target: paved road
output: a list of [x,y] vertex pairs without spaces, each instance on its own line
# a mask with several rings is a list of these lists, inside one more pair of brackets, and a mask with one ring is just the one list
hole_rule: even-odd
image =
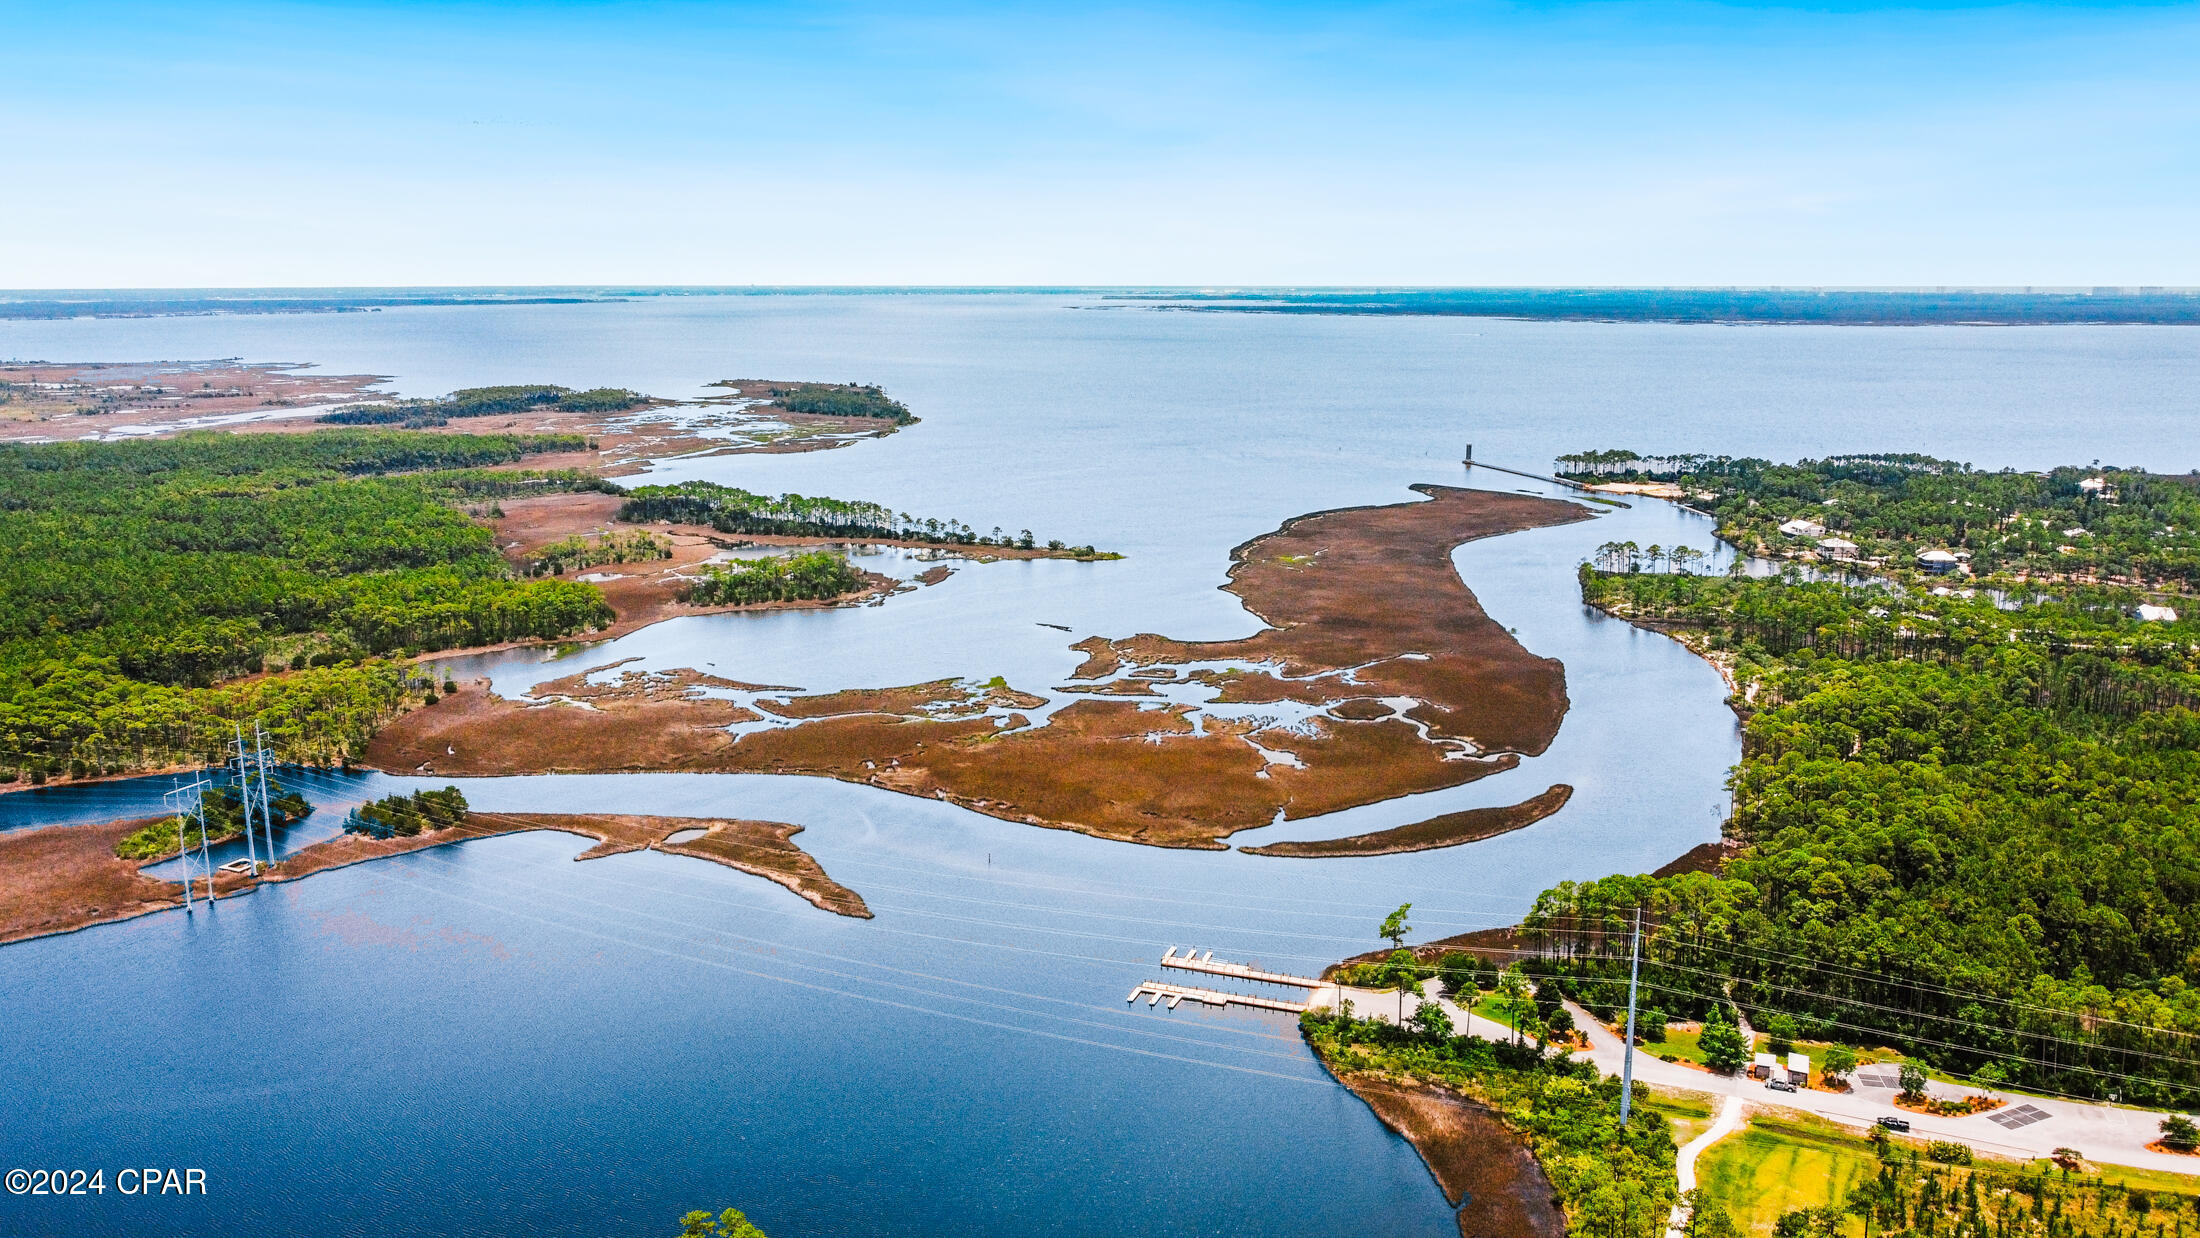
[[[1895,1088],[1858,1085],[1849,1093],[1809,1090],[1792,1093],[1774,1092],[1755,1079],[1722,1076],[1664,1061],[1639,1050],[1635,1056],[1635,1078],[1649,1084],[1743,1098],[1751,1104],[1799,1110],[1863,1130],[1881,1116],[1894,1115],[1910,1120],[1913,1137],[1960,1141],[1987,1152],[2032,1159],[2048,1157],[2057,1147],[2074,1147],[2092,1161],[2200,1175],[2200,1159],[2150,1151],[2144,1146],[2158,1138],[2162,1113],[2114,1105],[2008,1095],[2006,1106],[1992,1113],[1939,1118],[1900,1110],[1894,1106]],[[1607,1073],[1621,1070],[1622,1040],[1570,1003],[1578,1025],[1588,1031],[1593,1047],[1588,1056]],[[2027,1107],[2046,1116],[2012,1130],[1993,1119]],[[1933,1094],[1954,1097],[1962,1090],[1936,1082],[1928,1086]]]
[[[1880,1116],[1895,1115],[1911,1121],[1913,1138],[1959,1141],[1986,1153],[2028,1159],[2046,1158],[2058,1147],[2075,1147],[2087,1160],[2200,1176],[2200,1158],[2151,1151],[2145,1146],[2159,1137],[2160,1112],[2106,1104],[2008,1094],[2008,1104],[1992,1113],[1949,1118],[1907,1112],[1894,1107],[1895,1088],[1858,1085],[1849,1094],[1812,1090],[1790,1093],[1774,1092],[1755,1079],[1717,1075],[1677,1063],[1668,1063],[1637,1049],[1633,1076],[1652,1087],[1736,1098],[1751,1106],[1797,1110],[1867,1131]],[[1622,1040],[1572,1003],[1566,1004],[1593,1047],[1585,1055],[1607,1074],[1621,1073]],[[1503,1040],[1511,1034],[1502,1024],[1468,1014],[1446,998],[1423,998],[1410,992],[1403,999],[1408,1019],[1421,1001],[1436,1001],[1452,1018],[1454,1027],[1480,1037]],[[1359,1016],[1394,1020],[1400,1004],[1397,992],[1348,988],[1342,990]],[[2045,1116],[2011,1130],[1993,1119],[2027,1107]],[[1334,1005],[1336,989],[1322,989],[1313,994],[1315,1005]],[[1928,1087],[1936,1095],[1955,1096],[1959,1090],[1936,1082]]]

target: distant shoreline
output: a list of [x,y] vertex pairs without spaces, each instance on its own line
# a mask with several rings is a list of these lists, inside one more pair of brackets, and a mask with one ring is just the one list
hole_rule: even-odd
[[673,298],[785,296],[1070,296],[1094,298],[1094,309],[1125,308],[1210,312],[1384,316],[1445,316],[1608,324],[1958,326],[2081,325],[2200,325],[2200,287],[1837,288],[1779,287],[1292,287],[1028,286],[601,286],[236,288],[232,289],[0,289],[0,321],[247,314],[350,313],[420,307],[579,306]]
[[1488,289],[1380,292],[1258,292],[1176,295],[1150,294],[1110,297],[1114,303],[1162,311],[1396,317],[1464,317],[1546,322],[1728,326],[2200,326],[2200,291],[2151,289],[2055,290],[1669,289]]

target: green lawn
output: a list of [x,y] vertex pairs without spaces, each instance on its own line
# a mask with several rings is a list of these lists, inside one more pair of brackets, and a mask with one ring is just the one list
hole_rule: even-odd
[[1701,1033],[1694,1030],[1686,1031],[1669,1029],[1663,1042],[1643,1044],[1640,1049],[1660,1058],[1670,1057],[1700,1065],[1705,1064],[1699,1042]]
[[1504,998],[1493,991],[1477,997],[1470,1008],[1473,1014],[1497,1023],[1509,1028],[1513,1026]]
[[[1710,1147],[1698,1162],[1698,1181],[1712,1202],[1725,1210],[1743,1230],[1767,1234],[1785,1211],[1841,1202],[1852,1186],[1878,1173],[1878,1163],[1870,1145],[1859,1137],[1818,1121],[1758,1117],[1746,1128]],[[1852,1230],[1861,1233],[1861,1222],[1852,1222]]]

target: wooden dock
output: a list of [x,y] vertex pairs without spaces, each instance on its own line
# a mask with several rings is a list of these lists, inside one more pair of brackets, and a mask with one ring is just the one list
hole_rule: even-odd
[[1181,1001],[1192,1000],[1209,1006],[1222,1007],[1234,1004],[1297,1014],[1307,1009],[1307,1003],[1195,987],[1148,981],[1135,988],[1125,1000],[1134,1004],[1141,996],[1146,997],[1150,1008],[1165,1000],[1172,1011]]
[[1286,973],[1274,972],[1245,965],[1215,960],[1211,949],[1202,955],[1196,950],[1187,950],[1180,955],[1172,945],[1159,962],[1162,967],[1191,971],[1237,979],[1312,990],[1327,987],[1322,981]]

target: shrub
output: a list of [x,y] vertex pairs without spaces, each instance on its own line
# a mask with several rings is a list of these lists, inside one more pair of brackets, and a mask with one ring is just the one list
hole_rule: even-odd
[[1899,1082],[1901,1095],[1914,1101],[1924,1095],[1927,1081],[1927,1073],[1919,1063],[1904,1060],[1899,1069]]
[[2164,1118],[2160,1124],[2161,1144],[2174,1151],[2191,1152],[2200,1149],[2200,1126],[2184,1115],[2179,1114]]

